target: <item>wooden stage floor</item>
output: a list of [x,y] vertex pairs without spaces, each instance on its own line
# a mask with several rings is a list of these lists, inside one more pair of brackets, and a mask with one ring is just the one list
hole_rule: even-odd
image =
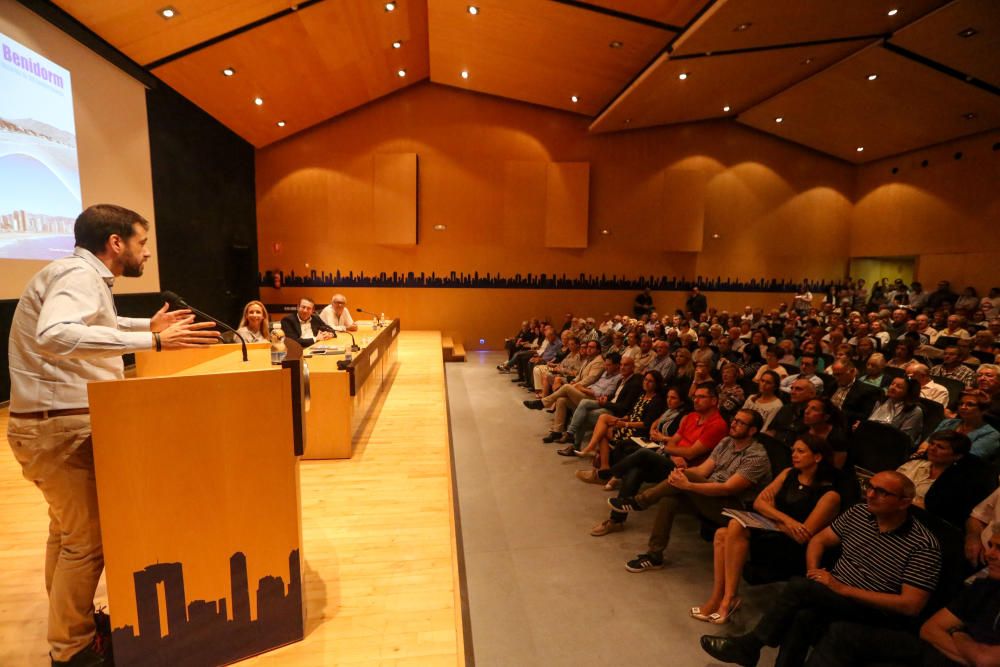
[[[463,665],[466,660],[463,632],[446,397],[440,333],[401,331],[396,375],[350,460],[301,462],[304,581],[307,608],[306,637],[302,642],[244,661],[239,665]],[[49,664],[45,639],[46,611],[43,570],[48,520],[42,495],[21,477],[19,467],[10,452],[0,453],[0,665],[40,666]],[[0,411],[0,426],[6,434],[7,409]],[[106,599],[102,580],[97,600]]]

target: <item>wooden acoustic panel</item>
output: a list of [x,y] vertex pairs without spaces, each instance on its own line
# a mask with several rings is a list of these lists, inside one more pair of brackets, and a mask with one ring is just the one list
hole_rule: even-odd
[[589,187],[589,163],[548,163],[547,172],[545,219],[545,247],[554,248],[586,248],[588,243]]
[[[1000,97],[875,45],[741,114],[738,121],[764,131],[811,147],[854,163],[862,163],[987,130],[1000,125]],[[870,82],[868,77],[874,74],[878,78]],[[965,114],[975,114],[967,120]]]
[[686,26],[710,0],[586,0],[586,4],[592,5],[678,27]]
[[413,246],[417,244],[417,182],[418,159],[415,153],[404,154],[375,154],[373,158],[373,187],[374,243],[402,246]]
[[[603,132],[732,116],[835,63],[865,45],[865,41],[850,41],[783,49],[774,49],[733,54],[675,60],[664,54],[620,95],[590,126],[590,131]],[[687,78],[680,80],[680,74],[686,74]]]
[[[891,38],[890,42],[955,70],[1000,87],[1000,11],[1000,3],[995,0],[957,0],[902,29]],[[973,35],[964,37],[960,34],[970,28],[976,31]]]
[[[718,0],[691,28],[673,44],[673,55],[687,55],[855,37],[889,34],[943,4],[947,0]],[[892,9],[899,10],[892,17],[887,14]]]
[[[426,5],[419,0],[398,3],[396,11],[386,13],[382,4],[366,0],[340,0],[320,3],[208,47],[153,70],[156,75],[256,147],[262,146],[427,77]],[[226,66],[236,68],[236,76],[225,77],[221,73]],[[252,100],[259,95],[265,103],[256,107]],[[392,49],[393,41],[402,41],[402,48]],[[401,78],[396,73],[402,68],[407,74]],[[275,125],[284,120],[285,127]]]
[[[294,6],[296,0],[199,0],[195,2],[175,0],[53,0],[55,4],[135,61],[145,65]],[[178,13],[169,20],[163,18],[158,11],[168,6],[174,7]]]
[[[478,15],[468,14],[466,0],[429,0],[430,72],[432,81],[588,115],[594,115],[636,75],[667,43],[676,33],[565,4],[532,0],[477,0]],[[621,48],[611,48],[610,43],[621,42]],[[461,77],[462,70],[469,73],[467,80]]]
[[540,161],[505,161],[504,167],[503,214],[501,228],[503,236],[503,246],[527,246],[537,242],[538,230],[544,229],[545,218],[546,187],[548,163]]

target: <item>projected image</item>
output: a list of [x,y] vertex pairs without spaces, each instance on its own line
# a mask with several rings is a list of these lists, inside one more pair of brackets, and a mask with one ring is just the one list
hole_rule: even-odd
[[65,256],[73,251],[73,221],[82,208],[70,72],[0,33],[0,258],[47,260]]

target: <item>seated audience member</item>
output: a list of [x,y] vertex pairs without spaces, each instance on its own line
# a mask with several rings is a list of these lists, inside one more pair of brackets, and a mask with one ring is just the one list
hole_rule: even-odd
[[648,335],[643,335],[640,337],[639,352],[632,355],[636,363],[636,372],[639,373],[645,371],[649,365],[655,359],[655,354],[652,349],[653,339]]
[[807,435],[797,440],[791,450],[791,467],[783,470],[757,497],[753,505],[754,510],[774,523],[777,531],[745,528],[737,519],[731,519],[727,526],[716,530],[714,541],[714,586],[708,602],[691,610],[691,617],[716,624],[725,624],[740,605],[740,600],[737,596],[745,561],[765,563],[768,570],[786,577],[805,574],[806,545],[812,537],[827,527],[839,512],[841,499],[835,487],[837,472],[831,464],[832,453],[826,441]]
[[670,346],[666,341],[660,340],[656,340],[652,346],[653,351],[655,355],[653,359],[647,367],[648,370],[655,370],[660,373],[667,385],[671,384],[676,373],[676,365],[670,355]]
[[545,364],[554,360],[562,348],[562,341],[558,332],[551,326],[545,326],[544,331],[544,340],[537,350],[529,357],[516,356],[517,362],[517,376],[515,380],[520,382],[529,388],[532,381],[534,365]]
[[764,371],[757,380],[758,392],[747,398],[742,407],[760,413],[763,419],[762,432],[768,431],[772,421],[784,404],[776,394],[780,381],[779,375],[772,371]]
[[990,535],[1000,536],[1000,489],[997,489],[973,509],[965,523],[966,532],[964,549],[966,558],[972,568],[979,569],[985,564],[985,548]]
[[357,331],[358,328],[346,306],[347,300],[345,296],[341,294],[335,294],[331,300],[331,304],[323,308],[319,315],[321,319],[336,331]]
[[626,336],[625,351],[621,353],[623,357],[634,357],[640,354],[641,352],[639,345],[639,334],[635,331],[627,331]]
[[881,397],[881,391],[857,379],[857,368],[853,364],[841,361],[835,361],[831,366],[831,373],[836,381],[836,388],[831,396],[832,403],[843,412],[847,428],[852,428],[859,422],[867,419],[873,410],[876,403]]
[[936,335],[931,337],[931,344],[934,345],[941,336],[963,339],[970,338],[970,334],[964,327],[964,318],[956,314],[950,314],[947,319],[947,324],[946,328],[940,330]]
[[287,315],[281,320],[281,326],[286,338],[294,340],[304,348],[312,345],[316,342],[327,340],[336,336],[334,330],[314,313],[315,305],[311,299],[301,298],[296,313]]
[[817,395],[821,395],[824,390],[824,383],[817,373],[817,357],[812,354],[803,354],[800,358],[800,373],[789,375],[782,380],[780,387],[782,392],[789,393],[792,385],[796,380],[803,379],[807,380],[813,384]]
[[541,327],[537,322],[530,324],[527,332],[522,331],[518,336],[514,344],[513,349],[507,361],[497,365],[497,370],[503,373],[510,373],[512,369],[516,369],[522,357],[531,357],[544,341],[544,335]]
[[739,376],[739,368],[734,364],[728,364],[722,368],[721,374],[722,382],[718,385],[719,399],[719,411],[728,422],[743,405],[746,399],[745,392],[742,386],[737,383]]
[[972,339],[973,343],[972,348],[972,352],[982,353],[988,356],[990,360],[995,359],[997,352],[997,346],[993,332],[987,329],[984,329],[976,332]]
[[[563,431],[567,417],[583,399],[595,399],[613,394],[622,378],[620,374],[620,357],[613,353],[604,358],[605,366],[602,374],[592,381],[589,376],[561,386],[551,394],[542,399],[524,401],[524,405],[532,409],[554,409],[551,433]],[[591,352],[596,343],[592,341],[587,344]],[[589,362],[585,369],[592,368]]]
[[262,302],[256,300],[248,302],[243,311],[237,331],[243,338],[246,343],[268,342],[270,334],[270,322],[266,308]]
[[583,481],[598,483],[606,483],[610,478],[611,448],[626,448],[632,444],[631,437],[648,437],[652,422],[666,409],[662,391],[663,387],[662,378],[656,371],[649,371],[641,374],[643,393],[636,398],[625,417],[602,416],[595,427],[592,437],[586,448],[579,453],[580,457],[595,451],[595,470],[577,471],[577,477]]
[[764,361],[759,349],[756,345],[748,344],[742,348],[741,357],[735,364],[739,367],[741,376],[745,378],[753,378],[764,365]]
[[539,398],[548,395],[553,388],[553,383],[556,378],[574,377],[579,371],[583,364],[583,360],[580,353],[580,344],[578,339],[567,332],[563,332],[563,348],[557,359],[544,364],[536,365],[533,369],[533,376],[532,380],[534,388],[538,391]]
[[765,357],[766,363],[757,370],[753,377],[754,382],[760,379],[761,375],[767,371],[771,371],[775,373],[782,379],[788,376],[788,372],[781,364],[780,360],[784,354],[781,348],[775,345],[768,347]]
[[[512,357],[521,347],[524,342],[530,340],[531,334],[531,326],[530,321],[526,320],[521,323],[521,328],[517,334],[513,337],[505,338],[505,349],[508,354],[508,362]],[[502,372],[509,372],[509,368],[506,363],[501,363],[496,368]]]
[[687,395],[694,376],[695,368],[690,350],[684,347],[680,347],[674,353],[674,359],[676,367],[676,372],[673,384],[681,389]]
[[920,386],[916,380],[905,378],[894,378],[886,390],[886,397],[876,404],[869,420],[890,425],[905,433],[916,445],[922,432],[923,424],[923,412],[917,401],[919,396]]
[[[968,437],[971,442],[971,453],[989,463],[995,462],[1000,456],[1000,432],[990,425],[985,423],[983,416],[989,405],[986,395],[981,390],[966,390],[960,397],[958,405],[958,417],[943,420],[936,428],[934,433],[953,430]],[[930,437],[927,442],[923,443],[918,450],[916,454],[924,454],[930,441]]]
[[828,461],[839,469],[843,467],[847,457],[848,439],[844,424],[844,417],[840,410],[832,403],[831,399],[824,397],[814,397],[808,401],[802,415],[802,423],[804,434],[827,441],[834,455]]
[[882,321],[878,319],[874,319],[869,325],[870,331],[870,337],[875,338],[880,349],[886,349],[891,339],[889,332],[885,330]]
[[[867,502],[850,508],[809,541],[806,554],[807,576],[793,578],[777,597],[751,632],[734,637],[706,636],[701,637],[702,648],[715,659],[728,663],[756,666],[762,646],[780,646],[777,662],[782,665],[803,665],[810,646],[821,640],[829,624],[838,621],[854,621],[870,627],[900,630],[911,627],[936,588],[942,562],[938,538],[908,511],[915,493],[912,481],[895,471],[884,471],[873,476],[867,491]],[[830,571],[821,568],[821,559],[825,551],[839,545],[842,551]]]
[[955,302],[955,311],[961,311],[972,312],[978,308],[980,302],[980,298],[977,293],[975,287],[969,286],[964,289],[962,293]]
[[605,350],[605,354],[613,352],[617,353],[620,355],[624,353],[626,349],[625,342],[625,335],[618,331],[614,331],[611,336],[611,345]]
[[596,328],[596,322],[593,317],[589,317],[582,320],[580,333],[578,334],[578,338],[581,343],[593,341],[598,341],[599,333]]
[[608,499],[613,511],[611,520],[633,511],[642,511],[659,502],[659,506],[646,551],[626,563],[627,571],[638,572],[662,568],[663,554],[669,543],[674,519],[681,509],[690,509],[701,518],[721,527],[728,521],[721,513],[727,507],[742,508],[748,506],[759,491],[771,481],[770,463],[765,448],[754,439],[763,421],[757,412],[740,410],[731,422],[728,437],[722,439],[704,462],[689,468],[674,468],[664,481],[631,497],[620,497]]
[[703,333],[698,335],[696,349],[692,351],[692,357],[695,362],[703,361],[708,363],[711,368],[714,368],[715,362],[715,353],[710,346],[711,340],[710,335]]
[[925,458],[914,458],[896,469],[914,482],[916,490],[914,505],[925,508],[931,513],[961,528],[973,508],[987,497],[997,486],[997,477],[994,471],[978,457],[970,453],[972,442],[966,435],[953,430],[937,431],[930,436],[923,454]]
[[873,353],[867,359],[864,365],[864,375],[860,378],[861,382],[880,389],[884,389],[892,379],[891,376],[885,374],[884,371],[886,364],[884,356],[880,353]]
[[727,336],[723,335],[717,342],[718,356],[715,368],[720,370],[723,365],[730,363],[735,363],[740,360],[742,355],[734,349],[732,340]]
[[913,342],[907,339],[901,339],[896,343],[892,359],[890,359],[887,365],[890,367],[904,369],[914,361],[914,355],[916,347]]
[[[568,456],[576,455],[581,448],[585,434],[590,429],[596,433],[599,427],[601,434],[606,433],[608,422],[626,416],[643,392],[643,375],[635,373],[635,360],[631,357],[624,357],[619,366],[619,381],[612,393],[594,398],[584,398],[577,403],[565,432],[559,433],[555,429],[542,441],[551,442],[571,443],[565,448],[557,451],[559,455]],[[557,425],[554,418],[553,427]],[[562,401],[568,400],[565,396]]]
[[942,359],[942,363],[932,367],[930,370],[930,377],[944,377],[956,380],[964,383],[966,387],[972,387],[975,382],[975,371],[964,365],[960,357],[959,348],[953,345],[949,345],[943,350]]
[[932,380],[927,366],[918,362],[913,362],[905,367],[905,371],[908,377],[917,381],[920,385],[920,396],[938,403],[947,408],[949,401],[949,394],[946,388]]
[[689,396],[692,396],[698,385],[706,382],[715,383],[715,378],[712,373],[711,364],[704,362],[695,362],[694,365],[695,370],[691,385],[689,389]]
[[1000,419],[1000,365],[992,364],[982,364],[976,371],[976,386],[986,394],[990,401],[990,406],[986,411],[984,417],[987,419],[993,419],[996,424]]
[[803,415],[808,402],[816,398],[817,394],[815,387],[809,380],[801,379],[792,383],[790,394],[790,401],[782,407],[772,421],[770,431],[773,436],[784,442],[790,447],[801,432],[807,428],[803,425]]
[[1000,625],[996,622],[1000,615],[1000,533],[990,536],[984,550],[988,576],[976,580],[958,593],[956,598],[929,618],[922,626],[918,636],[909,632],[884,630],[849,621],[839,621],[832,624],[806,663],[806,667],[852,667],[863,664],[902,664],[929,667],[956,667],[960,665],[991,666],[1000,665]]

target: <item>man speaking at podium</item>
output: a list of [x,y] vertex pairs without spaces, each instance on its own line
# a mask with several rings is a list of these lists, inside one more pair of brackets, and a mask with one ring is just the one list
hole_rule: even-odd
[[116,276],[139,277],[151,252],[146,247],[149,223],[136,213],[122,207],[102,204],[89,207],[75,220],[75,249],[71,256],[51,262],[30,280],[15,309],[9,340],[11,394],[8,439],[25,477],[41,490],[49,507],[50,524],[45,563],[45,581],[49,599],[47,636],[53,665],[78,667],[111,664],[107,635],[95,633],[94,597],[103,566],[87,388],[89,382],[124,378],[123,353],[154,348],[158,351],[211,344],[218,340],[210,322],[196,323],[189,310],[168,311],[167,303],[149,319],[117,317],[111,289]]

